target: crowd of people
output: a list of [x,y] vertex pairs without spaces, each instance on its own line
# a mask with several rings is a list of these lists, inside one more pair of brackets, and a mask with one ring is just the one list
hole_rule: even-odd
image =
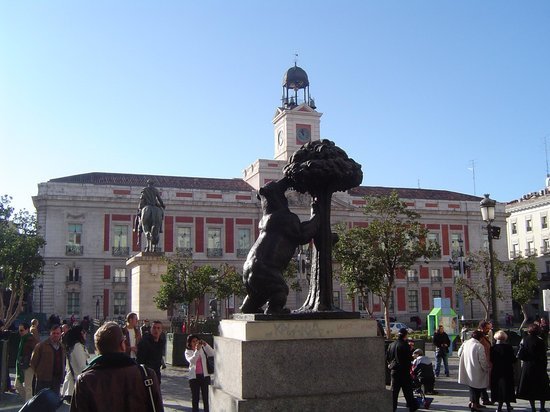
[[[458,353],[459,359],[458,382],[469,387],[469,409],[473,411],[483,410],[488,405],[497,405],[497,411],[511,411],[516,398],[529,400],[532,412],[536,412],[536,401],[540,403],[540,411],[545,412],[545,402],[550,399],[550,383],[547,370],[548,324],[544,318],[529,326],[516,351],[508,341],[508,336],[502,329],[493,334],[493,324],[488,321],[481,321],[468,340],[462,333],[463,340]],[[415,411],[420,407],[413,393],[415,383],[426,394],[438,394],[434,389],[435,382],[441,371],[441,363],[443,363],[445,376],[449,377],[448,357],[451,340],[440,324],[433,337],[436,366],[434,368],[430,359],[426,357],[421,349],[414,349],[414,345],[408,341],[407,329],[400,330],[396,341],[389,345],[386,355],[387,364],[390,369],[394,411],[397,410],[398,393],[402,390],[410,411]],[[514,372],[515,367],[519,369],[518,360],[522,361],[517,388]]]
[[[482,410],[485,405],[498,404],[498,411],[502,411],[505,404],[507,412],[513,410],[511,403],[516,402],[516,398],[528,400],[531,406],[532,412],[536,411],[536,401],[540,402],[540,411],[545,412],[545,402],[550,399],[550,389],[547,371],[547,322],[543,319],[530,325],[527,329],[527,333],[522,339],[516,353],[508,340],[508,336],[502,329],[492,335],[492,326],[490,322],[481,321],[477,330],[472,333],[472,337],[464,343],[459,351],[459,383],[467,385],[470,391],[470,410],[475,411]],[[516,388],[514,376],[514,366],[517,360],[521,360],[521,370],[519,378],[519,383]],[[489,399],[487,389],[492,391]]]
[[[38,322],[35,318],[30,324],[23,322],[19,324],[19,343],[16,360],[15,391],[27,402],[43,389],[47,389],[59,399],[59,406],[63,401],[70,405],[70,411],[92,411],[105,410],[128,411],[163,411],[161,389],[161,369],[165,368],[166,337],[162,322],[144,320],[138,328],[139,321],[136,313],[128,313],[124,327],[115,322],[105,322],[94,334],[95,357],[91,357],[87,348],[87,337],[91,322],[71,320],[60,324],[58,318],[50,318],[48,336],[41,341]],[[215,354],[213,348],[197,335],[189,335],[185,355],[189,365],[189,384],[192,395],[193,411],[198,411],[199,400],[202,393],[203,409],[209,412],[208,391],[211,373],[207,359]]]

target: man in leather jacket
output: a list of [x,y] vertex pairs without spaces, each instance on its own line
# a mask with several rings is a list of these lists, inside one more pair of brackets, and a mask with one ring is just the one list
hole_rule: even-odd
[[99,328],[94,336],[95,343],[99,356],[93,360],[77,379],[71,403],[70,412],[108,411],[127,412],[148,412],[153,410],[153,404],[157,412],[164,412],[163,403],[158,380],[154,371],[146,366],[145,371],[132,359],[125,352],[125,338],[119,325],[114,322],[108,322]]

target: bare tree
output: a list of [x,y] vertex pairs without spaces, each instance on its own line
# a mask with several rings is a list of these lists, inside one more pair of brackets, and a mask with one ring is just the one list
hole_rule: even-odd
[[[470,270],[474,272],[479,273],[479,277],[475,278],[460,278],[456,280],[457,287],[464,295],[465,301],[470,301],[475,299],[479,301],[483,307],[485,314],[485,320],[489,320],[489,315],[492,311],[490,307],[491,293],[491,262],[489,252],[481,249],[480,251],[469,254],[468,259],[470,263]],[[498,285],[497,279],[499,274],[503,269],[503,263],[499,261],[495,253],[493,255],[493,261],[496,285]],[[497,298],[502,300],[503,296],[502,291],[497,288]]]

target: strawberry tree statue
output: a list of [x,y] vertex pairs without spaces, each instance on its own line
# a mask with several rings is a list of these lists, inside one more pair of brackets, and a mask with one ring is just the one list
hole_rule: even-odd
[[297,312],[314,312],[334,310],[332,299],[333,292],[332,283],[332,248],[335,237],[332,232],[331,225],[331,204],[332,194],[339,191],[346,191],[361,184],[363,176],[361,165],[348,157],[345,151],[338,147],[330,140],[323,139],[308,143],[296,151],[291,157],[283,170],[285,176],[289,181],[292,188],[298,192],[310,194],[317,205],[320,219],[320,227],[313,239],[314,247],[312,258],[311,275],[308,295],[303,305]]

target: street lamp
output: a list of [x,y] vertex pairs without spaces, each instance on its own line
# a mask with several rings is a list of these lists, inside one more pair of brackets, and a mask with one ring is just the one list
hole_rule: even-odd
[[[464,260],[464,252],[463,248],[464,240],[459,237],[458,241],[459,247],[458,256],[456,256],[457,260],[456,261],[454,255],[448,262],[450,267],[454,270],[459,270],[459,278],[464,279],[466,272],[470,267],[467,261]],[[462,319],[464,318],[464,311],[465,313],[463,294],[459,292],[457,301],[458,311]],[[473,311],[471,308],[470,314],[470,318],[474,319],[473,318]]]
[[43,308],[43,284],[42,282],[38,285],[39,289],[39,312],[41,315]]
[[480,206],[482,218],[487,224],[487,229],[489,252],[490,271],[491,305],[492,320],[494,329],[498,331],[498,315],[497,306],[496,283],[494,271],[493,246],[493,230],[492,223],[495,218],[495,209],[496,201],[489,198],[489,194],[485,194],[484,199],[480,202]]

